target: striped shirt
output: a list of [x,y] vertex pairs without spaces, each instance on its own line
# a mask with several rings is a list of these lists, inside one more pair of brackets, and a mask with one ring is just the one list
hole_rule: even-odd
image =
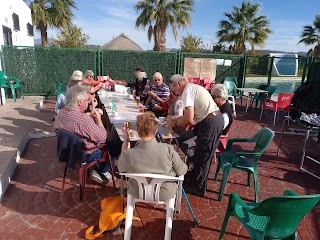
[[[164,100],[168,98],[170,94],[170,91],[168,86],[164,83],[163,83],[158,87],[154,84],[152,85],[150,90],[156,94],[159,97]],[[150,104],[152,108],[155,104],[159,104],[159,102],[155,99],[157,98],[152,98],[151,102]]]
[[[94,121],[92,117],[86,114],[75,108],[67,107],[63,107],[65,108],[60,109],[55,119],[55,129],[63,129],[67,131],[75,134],[79,136],[82,140],[86,149],[91,148],[97,146],[106,142],[107,133],[104,127],[99,127]],[[95,150],[85,151],[86,155],[87,154]]]

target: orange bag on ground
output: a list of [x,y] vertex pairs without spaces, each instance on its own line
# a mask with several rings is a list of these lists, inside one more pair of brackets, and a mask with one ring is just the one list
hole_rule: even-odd
[[[101,202],[101,207],[102,211],[100,215],[99,222],[99,226],[92,226],[87,229],[85,234],[85,238],[88,239],[94,239],[101,235],[103,232],[108,231],[113,231],[120,227],[122,220],[125,219],[126,215],[126,209],[124,208],[125,202],[124,198],[121,196],[114,196],[112,197],[104,198]],[[135,220],[140,220],[140,218],[134,217],[132,218]]]

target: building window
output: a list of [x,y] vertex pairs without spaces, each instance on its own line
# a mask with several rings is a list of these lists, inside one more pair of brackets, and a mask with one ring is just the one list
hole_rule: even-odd
[[5,26],[3,26],[3,35],[4,45],[12,45],[12,33],[11,29]]
[[34,32],[33,25],[29,23],[27,23],[27,31],[29,36],[34,36]]
[[13,21],[13,28],[15,31],[19,31],[20,30],[19,17],[17,14],[13,13],[12,15]]

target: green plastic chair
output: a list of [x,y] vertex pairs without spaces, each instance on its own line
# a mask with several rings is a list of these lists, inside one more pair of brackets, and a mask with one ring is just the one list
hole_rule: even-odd
[[[267,128],[261,128],[257,134],[250,138],[231,138],[228,140],[226,149],[223,153],[218,156],[218,164],[215,175],[215,180],[217,180],[220,168],[223,170],[223,174],[221,182],[219,194],[218,201],[221,201],[225,186],[227,182],[228,177],[231,170],[239,170],[244,171],[248,173],[248,178],[247,183],[250,187],[251,177],[252,173],[254,177],[255,197],[255,201],[258,202],[258,161],[260,157],[269,145],[274,137],[274,133],[271,129]],[[253,150],[249,152],[242,152],[232,153],[232,144],[236,142],[255,142],[256,144]]]
[[8,97],[8,89],[10,89],[12,94],[12,96],[14,100],[15,103],[16,101],[16,89],[20,89],[21,93],[21,94],[24,100],[24,95],[22,87],[21,82],[18,78],[11,77],[7,77],[1,70],[0,72],[0,86],[5,89],[5,95],[7,99]]
[[251,240],[276,239],[298,239],[297,234],[297,227],[303,217],[317,205],[320,203],[320,194],[314,195],[299,195],[291,190],[286,190],[283,196],[278,196],[269,198],[259,203],[246,204],[236,193],[231,193],[224,220],[220,232],[219,239],[222,240],[225,232],[229,217],[234,216],[240,221],[249,232]]
[[68,83],[59,83],[56,91],[56,99],[58,95],[61,94],[65,94],[66,92],[66,90]]
[[223,82],[225,82],[230,81],[235,83],[237,87],[238,85],[238,83],[237,78],[233,77],[226,77]]
[[255,100],[255,110],[258,106],[259,110],[262,106],[262,102],[263,103],[265,98],[270,98],[272,94],[276,91],[277,87],[272,85],[267,86],[265,85],[261,85],[257,88],[268,91],[266,92],[268,93],[260,93],[253,95],[253,99],[251,103],[251,108],[253,103]]

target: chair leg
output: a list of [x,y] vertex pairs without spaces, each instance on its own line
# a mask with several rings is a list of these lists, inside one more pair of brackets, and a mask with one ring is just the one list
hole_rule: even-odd
[[251,185],[251,173],[249,172],[248,171],[247,182],[248,187],[252,186]]
[[224,189],[227,182],[228,176],[229,174],[231,169],[229,167],[225,167],[228,169],[223,169],[223,174],[221,183],[220,188],[218,199],[219,203],[221,201],[223,193],[224,193]]
[[62,183],[62,190],[64,190],[66,176],[68,168],[66,164],[64,171],[64,173]]
[[275,126],[276,117],[277,113],[277,111],[275,111],[274,114],[273,126]]
[[112,163],[112,159],[110,154],[108,152],[108,156],[110,168],[111,176],[112,174],[113,187],[116,188],[115,183],[114,173]]
[[223,240],[223,238],[227,224],[232,210],[230,204],[230,199],[229,201],[228,208],[227,208],[223,223],[222,222],[222,227],[221,227],[219,236],[219,240]]
[[216,170],[215,176],[214,180],[217,181],[218,176],[220,168],[220,164],[218,159],[218,164]]
[[85,192],[85,188],[86,178],[87,170],[85,166],[81,167],[80,166],[79,173],[79,177],[80,197],[80,201],[83,201],[84,199]]
[[260,121],[261,121],[264,109],[262,106],[259,122]]
[[131,236],[132,222],[134,207],[134,198],[129,194],[127,194],[127,201],[126,214],[125,225],[124,240],[130,240]]
[[175,198],[172,198],[166,201],[166,203],[167,210],[166,211],[166,222],[165,233],[164,240],[170,240],[171,238],[172,226],[173,218],[174,208]]
[[254,171],[253,173],[254,177],[254,181],[255,195],[255,202],[258,202],[258,188],[259,190],[258,181],[258,176],[257,171]]
[[16,97],[15,90],[13,86],[11,86],[11,91],[14,102],[16,102]]

